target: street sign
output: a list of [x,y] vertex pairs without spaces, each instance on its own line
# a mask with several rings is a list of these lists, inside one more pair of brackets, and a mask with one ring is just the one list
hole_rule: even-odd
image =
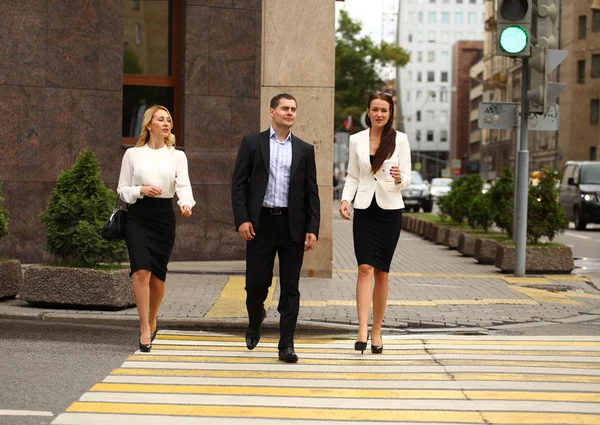
[[462,167],[462,161],[459,159],[453,159],[451,163],[452,170],[453,169],[461,169]]
[[417,171],[421,171],[422,167],[422,166],[421,162],[415,162],[414,166],[414,170]]
[[499,102],[480,102],[478,108],[478,124],[480,129],[511,129],[515,126],[516,104]]
[[450,176],[450,169],[448,168],[443,168],[441,171],[441,177],[445,178],[449,178]]
[[530,114],[528,121],[528,129],[534,131],[558,131],[559,127],[560,119],[560,105],[550,105],[544,114]]

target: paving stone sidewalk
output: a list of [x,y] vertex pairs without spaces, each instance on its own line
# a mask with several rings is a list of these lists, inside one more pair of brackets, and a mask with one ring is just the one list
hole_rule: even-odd
[[[403,231],[392,263],[389,285],[389,299],[385,317],[385,326],[392,328],[445,328],[468,327],[492,328],[530,323],[573,322],[600,319],[600,293],[595,286],[580,277],[569,275],[557,275],[529,277],[522,280],[500,273],[495,267],[477,264],[472,258],[463,257],[456,251],[427,241],[416,235]],[[162,326],[194,328],[240,328],[246,326],[245,309],[241,304],[237,317],[205,317],[220,295],[230,276],[243,274],[244,262],[171,263],[166,292],[159,318]],[[335,217],[333,224],[334,239],[333,262],[334,273],[332,279],[302,278],[300,285],[302,297],[298,328],[346,328],[357,324],[355,300],[356,268],[352,239],[352,222]],[[137,324],[137,311],[133,309],[111,312],[102,311],[34,308],[22,301],[16,299],[0,301],[0,318],[24,318],[132,325]],[[276,287],[265,327],[277,327],[278,318],[277,308],[278,291]]]

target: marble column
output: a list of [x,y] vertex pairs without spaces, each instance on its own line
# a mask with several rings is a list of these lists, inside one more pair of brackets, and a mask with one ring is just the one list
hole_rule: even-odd
[[261,88],[261,128],[266,128],[270,125],[269,105],[270,99],[278,93],[287,92],[293,95],[298,101],[297,121],[292,131],[299,137],[315,146],[321,210],[320,237],[315,249],[305,255],[302,275],[313,277],[332,277],[332,203],[333,197],[332,178],[333,168],[335,57],[335,2],[331,0],[263,0],[263,6]]

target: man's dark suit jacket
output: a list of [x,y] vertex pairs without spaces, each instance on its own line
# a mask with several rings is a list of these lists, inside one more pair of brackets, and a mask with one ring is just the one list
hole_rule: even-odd
[[[268,183],[270,167],[270,130],[257,134],[244,136],[238,154],[232,179],[232,204],[236,231],[242,223],[250,221],[254,228],[255,232],[259,232],[259,218]],[[318,192],[314,146],[296,137],[292,133],[292,160],[289,185],[288,206],[289,225],[292,240],[304,243],[306,233],[314,233],[318,238],[320,222],[320,204]]]

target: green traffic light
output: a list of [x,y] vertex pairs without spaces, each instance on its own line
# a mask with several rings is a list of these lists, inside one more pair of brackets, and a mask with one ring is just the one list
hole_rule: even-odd
[[525,28],[518,26],[510,26],[503,29],[500,35],[500,45],[502,49],[506,52],[510,54],[516,54],[520,53],[524,51],[528,44],[528,34]]

